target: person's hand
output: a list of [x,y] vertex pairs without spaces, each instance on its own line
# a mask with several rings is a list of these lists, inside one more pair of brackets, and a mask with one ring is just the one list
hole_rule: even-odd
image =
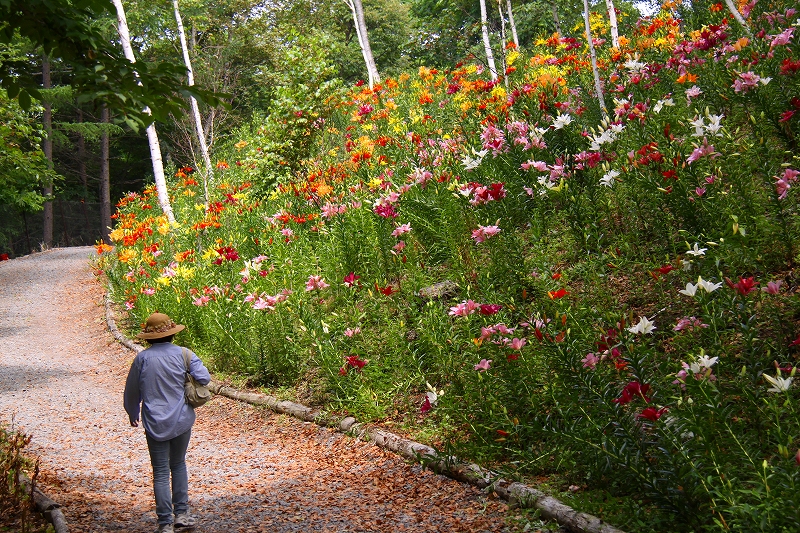
[[138,419],[136,420],[130,420],[130,423],[131,427],[138,427],[139,425],[139,421]]

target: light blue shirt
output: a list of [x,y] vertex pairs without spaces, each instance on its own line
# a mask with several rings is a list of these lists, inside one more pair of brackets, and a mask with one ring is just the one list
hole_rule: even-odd
[[[165,441],[176,437],[190,430],[195,420],[194,408],[185,400],[185,364],[181,347],[171,343],[157,343],[136,355],[127,378],[124,394],[124,407],[132,423],[139,420],[141,403],[141,419],[147,434],[156,441]],[[200,383],[206,386],[210,381],[210,374],[199,358],[192,352],[187,350],[190,355],[190,373]]]

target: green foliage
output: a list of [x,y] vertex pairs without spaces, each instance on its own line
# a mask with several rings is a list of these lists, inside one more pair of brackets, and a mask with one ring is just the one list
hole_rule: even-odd
[[31,211],[40,211],[44,198],[39,191],[42,183],[46,180],[51,180],[57,177],[48,167],[47,161],[40,147],[40,143],[44,133],[34,117],[20,108],[15,101],[10,100],[0,94],[0,136],[4,141],[5,147],[0,154],[0,203]]
[[[75,71],[72,83],[78,93],[79,102],[100,101],[123,114],[125,122],[134,129],[148,125],[154,120],[165,120],[171,112],[177,112],[186,106],[181,96],[191,95],[212,105],[220,104],[219,96],[199,87],[189,87],[184,84],[185,67],[171,62],[162,62],[157,64],[137,63],[135,69],[108,38],[102,21],[111,17],[111,3],[101,0],[81,0],[65,3],[46,0],[1,0],[0,5],[0,43],[6,46],[16,42],[20,37],[43,49],[46,54],[62,60]],[[3,57],[0,67],[0,84],[6,91],[9,99],[16,99],[24,110],[31,106],[31,96],[40,100],[41,96],[33,75],[35,66],[25,60]],[[146,107],[150,108],[152,114],[143,112]]]
[[308,157],[316,136],[330,114],[333,103],[341,92],[341,82],[336,76],[333,59],[337,52],[335,45],[325,33],[311,32],[306,34],[295,33],[285,36],[287,43],[280,56],[275,59],[278,64],[291,65],[292,68],[271,74],[272,95],[266,117],[255,116],[252,123],[239,130],[230,145],[220,151],[220,156],[238,160],[245,175],[262,189],[267,190],[278,181],[283,182],[291,178],[300,168],[302,161]]
[[31,533],[54,531],[51,525],[43,525],[43,519],[33,512],[32,500],[25,486],[21,481],[21,477],[25,475],[31,476],[35,480],[38,473],[38,460],[34,462],[23,455],[23,450],[30,442],[31,437],[0,423],[0,481],[0,531],[27,531]]

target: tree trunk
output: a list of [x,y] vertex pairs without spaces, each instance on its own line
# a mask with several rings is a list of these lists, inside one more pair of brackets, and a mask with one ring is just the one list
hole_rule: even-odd
[[[86,163],[86,157],[85,138],[82,131],[78,130],[77,134],[78,168],[78,172],[82,185],[81,205],[84,218],[85,226],[88,230],[91,227],[86,206],[86,202],[88,198],[88,175]],[[81,109],[77,109],[77,119],[78,123],[83,123],[83,113]]]
[[584,17],[586,36],[589,49],[591,62],[598,101],[604,117],[607,118],[608,114],[604,99],[599,73],[597,65],[596,52],[594,47],[590,24],[588,0],[583,0],[584,6]]
[[498,11],[501,23],[501,28],[500,32],[502,48],[501,47],[502,59],[502,71],[504,75],[504,79],[506,87],[508,87],[509,83],[508,79],[505,75],[507,69],[506,54],[506,29],[505,18],[503,12],[502,0],[498,0]]
[[618,24],[614,5],[613,0],[605,0],[609,17],[610,31],[611,36],[612,40],[612,46],[619,49],[619,41]]
[[[209,182],[213,182],[213,169],[209,153],[204,130],[198,104],[196,99],[191,95],[189,96],[196,136],[205,165],[203,176],[205,199],[206,205],[210,201],[209,190]],[[173,4],[184,61],[187,71],[187,82],[189,86],[194,86],[193,72],[185,33],[179,9],[178,0],[173,0]]]
[[364,60],[367,68],[369,86],[371,90],[374,85],[380,83],[380,77],[374,59],[368,37],[363,7],[361,0],[346,0],[347,4],[350,8],[354,19],[355,28]]
[[481,24],[483,41],[487,60],[487,64],[490,70],[492,80],[497,80],[498,77],[493,54],[489,37],[487,12],[485,0],[479,0],[481,13]]
[[22,214],[24,226],[25,235],[26,243],[26,253],[31,253],[32,249],[30,237],[30,233],[27,219],[27,215],[24,206],[22,209]]
[[62,226],[63,244],[66,246],[71,246],[71,240],[69,234],[67,223],[63,206],[63,201],[59,197],[58,202]]
[[552,12],[556,31],[561,37],[563,34],[561,30],[560,19],[558,14],[558,10],[557,5],[555,0],[551,1]]
[[[170,223],[174,223],[175,219],[172,211],[168,193],[158,137],[154,122],[147,127],[147,134],[151,156],[155,182],[159,204]],[[132,64],[136,62],[130,42],[130,36],[122,0],[112,0],[117,12],[118,27],[118,31],[125,56]],[[145,108],[145,113],[150,114],[149,108]]]
[[738,10],[738,9],[733,0],[724,0],[731,14],[750,36],[752,37],[752,33],[748,25]]
[[111,224],[110,173],[109,142],[110,135],[108,129],[108,125],[110,121],[108,108],[104,105],[101,111],[101,120],[104,126],[101,136],[100,184],[100,214],[101,236],[102,241],[110,245],[111,241],[110,236]]
[[[44,203],[43,218],[43,231],[42,242],[45,247],[52,247],[53,237],[53,221],[54,217],[52,197],[53,193],[53,184],[52,180],[49,176],[45,182],[43,189],[44,196],[50,199]],[[43,101],[44,110],[43,115],[43,124],[45,132],[45,137],[42,143],[42,148],[48,163],[48,168],[53,169],[52,117],[52,105],[49,100],[50,95],[46,94]],[[51,88],[50,62],[48,54],[43,54],[42,75],[42,85],[45,92]]]
[[507,0],[507,9],[509,21],[512,33],[513,41],[516,46],[519,47],[519,41],[516,27],[513,15],[511,0]]

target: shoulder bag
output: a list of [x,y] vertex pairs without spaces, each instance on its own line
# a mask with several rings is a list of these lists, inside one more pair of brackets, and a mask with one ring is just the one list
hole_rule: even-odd
[[187,402],[193,407],[199,407],[203,405],[211,399],[212,394],[206,385],[202,385],[190,374],[190,356],[187,348],[182,348],[182,353],[185,365],[185,397]]

